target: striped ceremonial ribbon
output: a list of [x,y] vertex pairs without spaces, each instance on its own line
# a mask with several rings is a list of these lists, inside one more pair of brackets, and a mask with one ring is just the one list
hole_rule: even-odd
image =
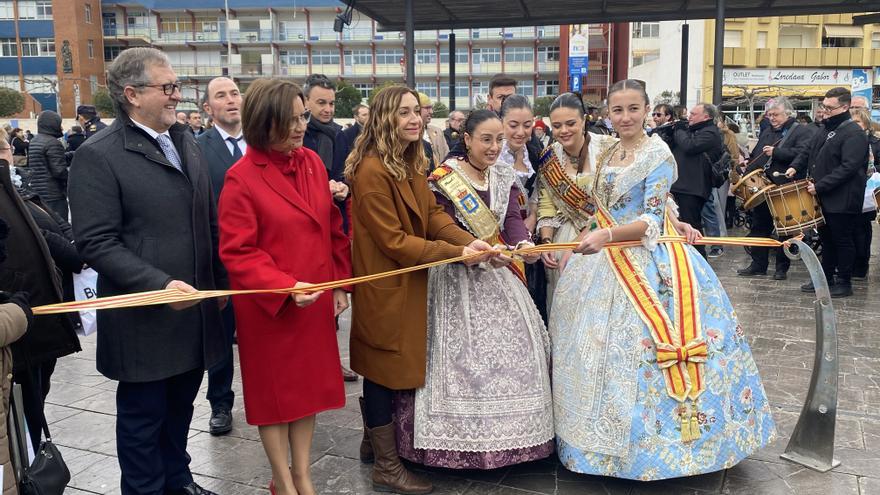
[[[328,282],[313,284],[306,287],[244,290],[201,290],[190,293],[185,293],[177,289],[167,289],[104,297],[82,301],[75,301],[39,306],[32,308],[34,315],[48,315],[90,310],[116,309],[166,304],[238,295],[275,293],[276,294],[305,294],[351,286],[384,278],[408,273],[446,264],[466,261],[484,254],[476,253],[419,265],[375,274]],[[741,246],[779,247],[784,243],[768,238],[744,237],[704,237],[692,244],[699,245],[718,245]],[[499,252],[508,256],[518,256],[563,250],[571,250],[578,246],[579,242],[546,244]],[[605,247],[634,247],[642,245],[641,240],[606,243]],[[660,236],[659,243],[683,243],[687,242],[684,236]]]

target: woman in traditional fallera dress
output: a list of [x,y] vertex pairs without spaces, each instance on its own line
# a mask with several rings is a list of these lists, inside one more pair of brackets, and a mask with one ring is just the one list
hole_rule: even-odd
[[[616,139],[610,136],[587,133],[584,105],[579,95],[572,93],[564,93],[556,98],[550,108],[550,119],[555,141],[542,152],[541,156],[538,201],[538,219],[537,226],[539,243],[560,243],[571,242],[586,225],[593,213],[592,207],[582,190],[590,179],[589,172],[598,153],[615,143]],[[546,269],[547,291],[547,307],[552,308],[553,294],[561,272],[570,256],[571,251],[559,251],[542,254],[542,261]]]
[[[592,231],[585,231],[577,251],[587,256],[573,256],[559,281],[549,326],[553,348],[554,410],[559,458],[572,471],[641,480],[654,480],[694,475],[728,468],[773,440],[776,429],[758,371],[732,306],[712,269],[690,245],[667,243],[657,245],[660,234],[667,231],[672,218],[664,206],[677,168],[667,145],[658,137],[645,137],[642,126],[649,102],[639,82],[626,80],[613,85],[608,95],[612,121],[622,140],[596,158],[597,171],[587,190],[597,207]],[[642,246],[630,248],[603,248],[611,241],[641,240]]]
[[[426,465],[458,469],[491,469],[548,457],[553,452],[554,442],[549,367],[549,341],[541,317],[527,292],[521,265],[508,258],[497,258],[494,262],[471,267],[453,263],[430,269],[428,300],[428,355],[425,385],[414,392],[398,392],[396,409],[398,449],[400,456]],[[515,168],[496,162],[503,140],[502,123],[494,112],[483,110],[472,113],[463,126],[467,154],[446,160],[428,179],[439,203],[459,225],[478,238],[496,245],[531,246],[520,208]],[[535,254],[524,261],[535,262],[539,258]]]

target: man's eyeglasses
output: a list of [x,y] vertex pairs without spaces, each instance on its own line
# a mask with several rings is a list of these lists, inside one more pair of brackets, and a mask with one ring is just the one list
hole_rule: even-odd
[[670,115],[662,113],[656,112],[651,114],[654,117],[669,117]]
[[160,84],[142,84],[138,87],[150,87],[158,89],[161,89],[166,96],[171,96],[177,91],[181,91],[181,85],[177,82],[172,83]]
[[828,112],[837,110],[846,106],[846,104],[842,104],[834,107],[830,107],[825,105],[820,104],[819,107],[825,111]]

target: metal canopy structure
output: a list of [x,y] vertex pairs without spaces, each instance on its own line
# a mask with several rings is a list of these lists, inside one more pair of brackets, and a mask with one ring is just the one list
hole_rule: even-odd
[[720,105],[723,67],[724,18],[781,16],[843,13],[862,13],[880,11],[880,0],[655,0],[647,2],[643,0],[374,0],[343,0],[352,8],[375,20],[382,31],[404,31],[406,35],[407,83],[414,86],[415,75],[414,30],[441,30],[549,25],[703,19],[716,19],[714,60],[721,62],[713,65],[713,102]]
[[[702,19],[716,18],[717,1],[711,0],[601,0],[413,0],[413,25],[416,30],[509,27],[521,26]],[[724,0],[725,17],[732,18],[844,13],[862,13],[880,10],[880,0]],[[406,26],[405,0],[344,0],[357,10],[378,22],[380,30],[404,31]]]

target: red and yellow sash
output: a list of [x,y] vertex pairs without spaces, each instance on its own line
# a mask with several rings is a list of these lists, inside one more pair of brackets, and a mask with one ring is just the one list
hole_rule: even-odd
[[541,172],[543,179],[554,195],[558,199],[573,209],[581,212],[585,212],[589,215],[595,214],[595,207],[589,195],[582,189],[577,184],[566,172],[550,147],[546,152],[554,154],[542,165]]
[[[500,244],[507,245],[499,229],[496,216],[482,200],[476,191],[462,175],[448,165],[441,165],[434,170],[428,178],[444,196],[450,200],[470,231],[477,237],[491,244]],[[524,267],[522,261],[514,261],[507,266],[522,282],[526,283]]]
[[[663,373],[668,395],[683,403],[688,399],[694,402],[705,389],[704,374],[704,364],[707,358],[707,345],[703,338],[698,303],[698,286],[690,260],[682,243],[668,243],[672,273],[674,301],[673,317],[670,318],[656,292],[647,280],[643,271],[627,248],[613,247],[604,249],[618,281],[638,314],[648,328],[655,343],[657,362]],[[696,418],[696,407],[691,408],[693,414],[687,415],[687,408],[680,409],[682,440],[686,442],[699,438],[699,428]],[[611,228],[616,224],[610,214],[600,205],[595,217],[600,228]],[[675,235],[668,217],[666,221],[666,233]]]

